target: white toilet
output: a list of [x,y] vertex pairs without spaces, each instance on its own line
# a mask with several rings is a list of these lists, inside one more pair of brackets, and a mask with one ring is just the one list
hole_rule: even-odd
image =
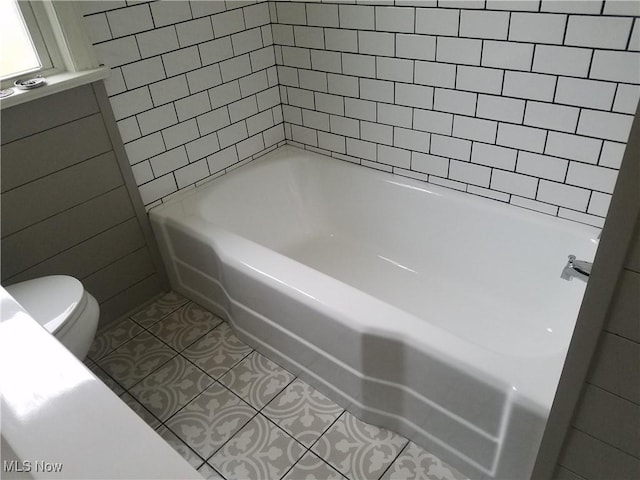
[[69,350],[82,361],[86,356],[93,341],[98,324],[99,314],[99,307],[95,298],[85,290],[81,282],[73,277],[62,275],[52,275],[22,282],[5,287],[7,291],[34,319],[52,334]]

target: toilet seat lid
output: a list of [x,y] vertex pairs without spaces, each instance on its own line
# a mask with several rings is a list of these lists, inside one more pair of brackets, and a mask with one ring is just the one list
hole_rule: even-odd
[[64,275],[52,275],[22,282],[5,287],[9,293],[36,321],[47,329],[50,333],[55,334],[63,325],[68,318],[72,317],[82,299],[84,292],[84,287],[80,281],[72,277]]

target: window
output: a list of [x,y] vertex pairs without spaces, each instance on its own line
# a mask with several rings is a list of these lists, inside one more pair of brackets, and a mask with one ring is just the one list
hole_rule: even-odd
[[0,4],[0,43],[2,47],[2,54],[0,58],[0,79],[4,88],[9,85],[17,78],[23,76],[33,76],[37,74],[51,74],[62,69],[61,60],[53,34],[47,21],[47,16],[42,4],[13,0],[2,0]]
[[107,78],[109,74],[109,68],[99,65],[86,31],[80,10],[82,3],[78,1],[29,0],[0,0],[0,88],[5,89],[12,86],[16,78],[30,78],[41,74],[46,80],[46,85],[32,90],[19,90],[14,88],[9,96],[4,97],[0,103],[0,109],[8,108],[25,102],[84,84]]

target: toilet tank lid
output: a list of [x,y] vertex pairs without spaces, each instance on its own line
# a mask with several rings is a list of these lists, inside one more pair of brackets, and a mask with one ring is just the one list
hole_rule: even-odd
[[4,287],[12,297],[39,323],[47,329],[50,333],[55,334],[63,324],[74,312],[80,303],[84,293],[84,288],[81,282],[73,277],[62,275],[52,275],[22,282]]

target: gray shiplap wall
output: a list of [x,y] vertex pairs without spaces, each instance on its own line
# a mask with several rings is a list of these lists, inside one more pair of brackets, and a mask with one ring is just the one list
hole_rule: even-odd
[[166,289],[167,285],[154,242],[150,235],[144,210],[127,162],[103,86],[96,84],[77,88],[2,111],[1,138],[2,170],[1,181],[1,277],[3,285],[49,274],[67,274],[79,278],[100,303],[102,324],[111,321]]

